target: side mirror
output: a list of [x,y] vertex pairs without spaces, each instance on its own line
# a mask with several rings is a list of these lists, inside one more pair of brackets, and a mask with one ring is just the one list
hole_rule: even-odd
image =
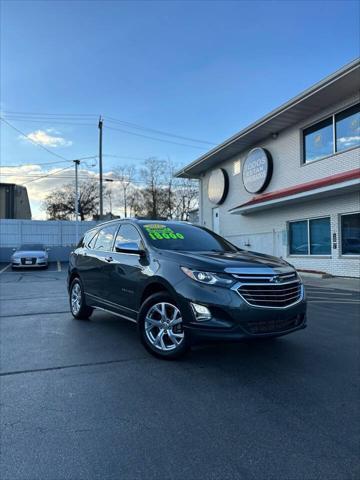
[[14,253],[17,249],[16,248],[12,248],[12,250]]
[[45,250],[48,252],[51,250],[48,246]]
[[115,245],[115,251],[119,253],[133,254],[137,254],[142,255],[145,253],[143,249],[139,246],[137,242],[117,242]]

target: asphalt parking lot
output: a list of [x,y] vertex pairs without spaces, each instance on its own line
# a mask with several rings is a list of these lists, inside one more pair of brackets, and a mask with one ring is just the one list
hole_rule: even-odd
[[64,479],[147,479],[209,479],[344,480],[360,478],[359,457],[359,335],[360,303],[357,291],[310,285],[307,289],[309,304],[307,329],[270,342],[204,345],[196,347],[184,360],[173,362],[157,360],[148,355],[138,341],[135,325],[103,312],[96,312],[89,322],[73,320],[69,312],[66,288],[66,265],[53,263],[47,271],[12,272],[4,265],[0,266],[1,360],[1,463],[0,476],[1,480]]

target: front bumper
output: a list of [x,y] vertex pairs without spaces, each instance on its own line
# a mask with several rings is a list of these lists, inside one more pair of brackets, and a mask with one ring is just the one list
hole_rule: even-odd
[[14,260],[11,261],[11,264],[12,268],[23,268],[21,269],[28,268],[43,268],[48,266],[48,260],[43,260],[37,259],[35,263],[27,264],[20,261]]
[[[289,306],[276,308],[262,307],[249,305],[236,291],[230,289],[208,285],[202,285],[186,279],[177,285],[178,301],[185,314],[184,326],[194,339],[238,340],[248,338],[268,337],[285,335],[306,327],[306,311],[307,305],[303,289],[299,301]],[[197,321],[190,302],[204,305],[209,308],[212,316],[209,320]]]

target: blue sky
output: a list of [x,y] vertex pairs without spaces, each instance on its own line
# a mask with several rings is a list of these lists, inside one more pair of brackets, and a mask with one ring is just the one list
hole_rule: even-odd
[[[236,2],[216,1],[26,1],[2,1],[1,8],[1,111],[35,112],[59,114],[101,114],[155,129],[216,143],[222,141],[245,126],[359,55],[359,3],[354,1],[240,1]],[[126,128],[105,121],[104,136],[104,153],[123,156],[171,158],[180,165],[189,163],[211,146],[197,143],[197,148],[160,142],[107,129],[107,126]],[[7,118],[11,123],[28,135],[39,130],[64,140],[48,148],[69,159],[97,154],[97,127],[95,117],[89,117],[90,126],[63,125],[50,118],[39,123]],[[2,164],[39,163],[55,160],[51,155],[19,137],[18,133],[2,123]],[[130,131],[182,143],[191,142],[128,128]],[[130,160],[106,157],[105,170]]]

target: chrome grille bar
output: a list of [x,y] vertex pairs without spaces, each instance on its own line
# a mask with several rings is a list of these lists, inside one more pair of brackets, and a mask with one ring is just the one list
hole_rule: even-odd
[[256,273],[252,274],[249,272],[242,274],[242,272],[232,272],[232,275],[240,281],[232,287],[244,300],[247,303],[252,306],[266,308],[286,308],[297,303],[302,300],[304,292],[302,283],[296,272],[276,273]]

